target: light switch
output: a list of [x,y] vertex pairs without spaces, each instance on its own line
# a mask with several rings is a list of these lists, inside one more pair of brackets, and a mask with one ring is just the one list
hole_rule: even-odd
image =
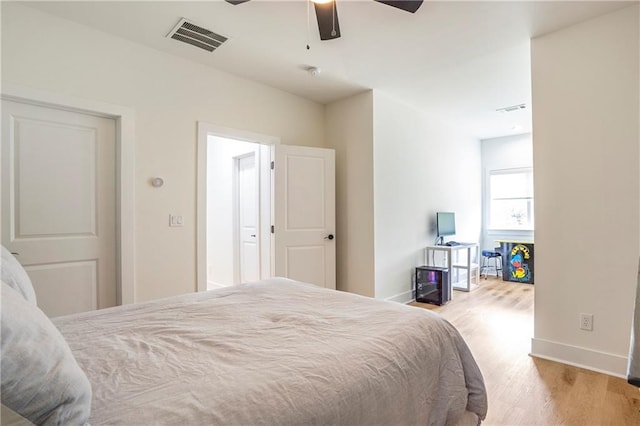
[[181,215],[170,215],[170,227],[182,227],[183,225],[183,216]]

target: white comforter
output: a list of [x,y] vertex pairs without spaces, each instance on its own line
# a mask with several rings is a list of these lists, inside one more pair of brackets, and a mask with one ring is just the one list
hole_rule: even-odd
[[284,279],[272,279],[218,290],[58,318],[54,321],[68,342],[78,362],[90,379],[93,389],[91,424],[248,425],[287,425],[320,424],[364,425],[419,424],[440,425],[458,422],[467,409],[484,419],[488,405],[482,376],[468,348],[454,327],[437,315],[426,310],[325,289]]

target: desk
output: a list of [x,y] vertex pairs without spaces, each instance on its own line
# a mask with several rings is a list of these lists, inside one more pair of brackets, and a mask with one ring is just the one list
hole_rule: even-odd
[[[475,284],[479,283],[479,264],[472,261],[479,261],[479,246],[475,243],[460,243],[460,245],[454,246],[439,245],[427,246],[425,250],[425,265],[447,267],[449,271],[449,284],[451,289],[466,291],[471,291],[472,273],[475,277]],[[444,264],[438,265],[435,258],[435,252],[444,252]],[[461,260],[460,251],[466,251],[465,256]],[[466,279],[461,279],[461,274],[466,272]]]

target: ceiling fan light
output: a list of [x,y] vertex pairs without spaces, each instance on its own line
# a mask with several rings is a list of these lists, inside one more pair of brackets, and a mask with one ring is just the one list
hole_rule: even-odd
[[340,28],[336,1],[335,0],[324,3],[314,3],[314,9],[315,9],[319,32],[321,40],[332,40],[340,37]]

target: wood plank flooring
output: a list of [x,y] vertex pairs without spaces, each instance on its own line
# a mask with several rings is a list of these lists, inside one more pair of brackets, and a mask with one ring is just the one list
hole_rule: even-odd
[[640,425],[640,391],[622,379],[550,361],[529,356],[530,340],[533,335],[533,296],[535,285],[519,284],[490,278],[481,280],[480,286],[470,293],[454,291],[452,301],[441,307],[416,302],[412,305],[436,311],[458,328],[467,342],[483,373],[489,397],[489,412],[483,425],[563,425],[592,426],[609,425],[613,426]]

